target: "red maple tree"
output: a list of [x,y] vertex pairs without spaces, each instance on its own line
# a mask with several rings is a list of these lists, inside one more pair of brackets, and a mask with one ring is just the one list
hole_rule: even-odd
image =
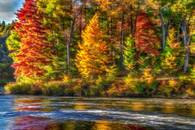
[[158,36],[156,35],[154,30],[153,27],[153,26],[149,18],[146,13],[142,12],[138,15],[136,22],[136,26],[135,41],[137,50],[140,52],[146,53],[153,56],[159,55],[158,46],[159,48],[159,41],[160,41]]
[[21,47],[19,52],[17,56],[17,63],[13,64],[13,66],[15,69],[15,76],[17,77],[22,76],[31,77],[35,77],[44,75],[45,71],[46,71],[44,67],[45,66],[51,63],[51,54],[52,46],[47,42],[46,35],[46,29],[42,26],[41,21],[41,15],[38,11],[38,9],[36,5],[36,0],[25,0],[25,2],[22,9],[17,12],[17,16],[18,20],[15,25],[14,27],[20,38],[21,42]]

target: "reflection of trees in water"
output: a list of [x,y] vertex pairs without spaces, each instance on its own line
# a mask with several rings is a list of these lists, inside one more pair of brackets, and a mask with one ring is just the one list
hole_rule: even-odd
[[190,107],[192,108],[191,111],[192,115],[195,116],[195,104],[194,104]]
[[195,104],[186,103],[185,105],[185,100],[183,101],[178,101],[180,102],[173,100],[169,99],[171,100],[167,100],[156,102],[152,102],[152,100],[148,102],[144,101],[136,101],[130,102],[127,106],[126,104],[126,108],[128,105],[129,110],[140,112],[152,112],[169,113],[174,113],[180,115],[186,115],[191,116],[191,115],[195,116]]
[[[143,111],[145,107],[145,106],[144,102],[131,102],[130,106],[131,110],[136,111]],[[147,106],[146,105],[146,107],[147,107]]]
[[112,130],[112,128],[110,122],[109,122],[105,120],[103,121],[95,122],[94,127],[93,125],[92,130]]
[[60,122],[54,121],[48,118],[41,117],[27,116],[20,116],[22,117],[17,117],[12,125],[12,130],[147,130],[146,128],[136,125],[126,125],[114,123],[105,120],[103,121],[92,122],[82,121],[72,121]]
[[76,122],[73,122],[69,123],[65,123],[61,124],[63,125],[63,130],[75,130],[76,128],[76,124],[77,126]]
[[[49,125],[50,128],[54,127],[53,128],[57,127],[50,119],[41,117],[25,116],[20,116],[22,117],[17,117],[14,121],[14,123],[12,125],[12,130],[46,130]],[[56,129],[51,129],[54,130]]]
[[128,125],[121,124],[109,122],[109,121],[104,120],[102,121],[97,121],[95,122],[93,127],[91,127],[93,128],[89,130],[147,130],[146,128],[136,125],[131,124],[130,126],[130,124]]
[[166,101],[168,102],[163,103],[162,106],[163,107],[162,111],[166,113],[171,113],[175,112],[176,108],[175,109],[175,104],[172,102]]
[[[101,109],[106,110],[111,108],[115,108],[119,111],[127,110],[141,112],[153,112],[168,113],[172,113],[182,115],[195,115],[195,104],[179,102],[172,100],[165,100],[157,102],[149,101],[135,100],[137,101],[122,101],[98,102],[94,105],[96,102],[78,100],[74,101],[67,101],[63,99],[58,98],[54,100],[46,98],[38,98],[30,97],[28,98],[15,98],[13,104],[14,110],[22,112],[50,112],[58,110],[65,110],[63,111],[70,110],[83,111],[92,109]],[[14,130],[147,130],[141,126],[135,125],[126,125],[118,123],[114,123],[107,120],[103,117],[99,119],[103,120],[89,122],[85,121],[69,121],[71,120],[66,121],[54,120],[47,118],[31,116],[21,116],[14,119],[12,125]],[[82,120],[82,117],[77,118]],[[40,114],[35,116],[41,116]],[[62,116],[67,116],[65,115],[59,115]],[[93,116],[93,114],[90,115]]]
[[12,125],[12,130],[87,130],[92,128],[93,124],[94,123],[87,123],[81,122],[81,123],[73,121],[68,121],[64,123],[60,122],[54,121],[48,118],[39,117],[29,116],[20,116],[22,117],[17,117]]
[[85,104],[87,103],[81,102],[77,102],[75,103],[74,104],[74,109],[77,110],[85,110],[90,107]]
[[33,111],[31,112],[39,111],[43,111],[45,112],[52,111],[52,107],[48,106],[52,103],[50,102],[52,101],[43,99],[29,98],[16,98],[15,97],[14,102],[13,108],[17,111]]

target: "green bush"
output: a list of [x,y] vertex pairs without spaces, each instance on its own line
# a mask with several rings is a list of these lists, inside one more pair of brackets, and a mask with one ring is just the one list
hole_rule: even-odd
[[130,73],[125,77],[123,78],[125,79],[123,79],[126,87],[130,89],[128,90],[131,91],[133,93],[137,93],[136,87],[136,83],[135,79],[136,81],[135,75],[134,75]]
[[95,96],[99,96],[106,95],[104,93],[106,89],[110,82],[109,79],[108,81],[106,77],[99,76],[97,80],[96,79],[94,85],[90,86],[90,95]]
[[5,88],[5,93],[10,94],[30,94],[31,88],[31,84],[25,83],[10,83],[6,85]]
[[137,82],[135,89],[137,93],[138,94],[144,96],[148,96],[146,97],[151,96],[155,95],[158,87],[158,82],[156,81],[152,81],[154,82],[149,83],[142,81],[144,82]]
[[38,95],[43,94],[41,95],[55,96],[72,95],[73,95],[73,91],[72,88],[63,82],[59,81],[51,81],[47,83],[38,82],[30,83],[18,82],[20,83],[10,83],[5,86],[5,90],[6,94],[23,94]]
[[[82,94],[80,95],[89,96],[106,96],[106,91],[110,85],[111,85],[114,80],[115,82],[118,72],[117,68],[115,66],[111,66],[113,67],[110,67],[106,74],[107,75],[103,75],[99,76],[95,79],[88,81],[83,81],[82,85],[80,85],[81,91]],[[78,86],[77,84],[77,88],[79,88]]]
[[68,85],[63,83],[65,82],[56,81],[52,81],[47,83],[46,83],[41,87],[43,95],[44,93],[44,95],[53,96],[51,95],[59,96],[63,96],[65,94],[65,90],[64,92],[66,86]]
[[36,95],[40,95],[41,93],[41,88],[40,88],[42,85],[43,84],[41,80],[37,80],[25,77],[20,77],[20,79],[19,77],[15,83],[10,83],[5,86],[5,93],[12,94],[25,94]]

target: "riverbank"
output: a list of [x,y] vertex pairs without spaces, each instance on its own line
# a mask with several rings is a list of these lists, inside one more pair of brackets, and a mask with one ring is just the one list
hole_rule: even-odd
[[165,78],[151,79],[143,80],[145,81],[140,80],[136,80],[129,77],[130,78],[126,78],[106,79],[102,78],[95,80],[87,81],[80,79],[73,79],[53,81],[27,81],[12,83],[8,83],[5,87],[5,94],[34,95],[58,96],[64,96],[87,97],[141,97],[148,98],[146,97],[161,98],[195,98],[195,81],[188,78],[183,79],[175,78],[170,78],[169,80],[165,80]]

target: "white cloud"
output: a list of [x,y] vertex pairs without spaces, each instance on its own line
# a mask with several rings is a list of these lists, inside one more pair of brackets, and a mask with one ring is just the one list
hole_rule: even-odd
[[0,0],[0,21],[4,21],[3,20],[7,22],[10,22],[16,18],[15,13],[17,10],[18,9],[21,7],[23,0]]
[[3,21],[10,22],[16,18],[15,14],[13,13],[15,12],[0,12],[0,21]]

